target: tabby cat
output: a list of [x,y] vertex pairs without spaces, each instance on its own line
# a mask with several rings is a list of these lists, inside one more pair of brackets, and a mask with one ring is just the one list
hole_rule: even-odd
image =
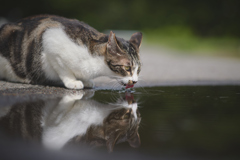
[[60,99],[37,100],[29,102],[18,103],[9,107],[5,108],[5,114],[0,116],[0,127],[1,131],[5,131],[8,135],[13,135],[22,138],[27,141],[32,141],[39,142],[48,148],[56,150],[73,145],[88,144],[93,147],[102,145],[107,146],[108,150],[112,151],[115,144],[122,142],[128,142],[131,147],[138,147],[140,144],[140,140],[138,130],[141,119],[137,104],[134,100],[119,99],[115,104],[104,104],[91,99],[87,99],[86,97],[81,98],[83,95],[68,95]]
[[112,30],[108,36],[99,32],[90,26],[84,23],[74,19],[69,19],[62,17],[50,15],[41,15],[23,19],[15,23],[10,23],[3,25],[0,29],[0,78],[10,81],[35,84],[64,84],[65,87],[71,89],[83,89],[84,87],[88,87],[92,88],[94,86],[92,79],[101,76],[107,76],[118,80],[119,83],[127,87],[132,87],[138,80],[138,75],[141,69],[139,50],[142,39],[142,33],[138,32],[133,34],[129,41],[116,37]]

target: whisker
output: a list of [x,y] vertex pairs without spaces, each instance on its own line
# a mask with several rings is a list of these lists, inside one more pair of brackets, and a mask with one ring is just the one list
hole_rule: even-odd
[[[149,94],[149,91],[148,93],[140,83],[139,85],[140,87],[145,93]],[[143,81],[144,81],[144,80],[143,79]]]
[[111,94],[113,92],[114,88],[118,83],[119,82],[115,82],[112,86],[111,90]]

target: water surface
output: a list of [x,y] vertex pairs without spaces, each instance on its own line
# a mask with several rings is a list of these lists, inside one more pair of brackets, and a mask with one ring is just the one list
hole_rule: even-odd
[[[69,155],[73,159],[85,158],[92,159],[120,159],[124,158],[153,159],[230,159],[239,159],[240,131],[240,86],[190,86],[188,87],[162,87],[140,88],[134,89],[133,93],[124,93],[119,91],[99,90],[86,90],[84,94],[66,95],[62,97],[40,98],[26,98],[19,102],[12,104],[10,97],[1,106],[0,130],[1,136],[0,140],[1,154],[7,157],[21,156],[23,157],[30,156],[41,159],[50,157],[67,159]],[[51,114],[44,123],[48,124],[44,129],[42,119],[46,115],[46,111]],[[114,144],[110,145],[108,141],[104,140],[103,136],[108,137],[112,137]],[[4,100],[3,94],[0,98]],[[18,150],[22,150],[20,154]]]

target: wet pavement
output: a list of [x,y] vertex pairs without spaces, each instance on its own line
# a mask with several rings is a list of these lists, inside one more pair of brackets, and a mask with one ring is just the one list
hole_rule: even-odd
[[1,103],[0,110],[0,145],[2,158],[9,159],[23,158],[46,159],[54,158],[63,159],[145,159],[238,159],[239,157],[240,138],[239,140],[240,129],[239,125],[240,121],[240,86],[179,86],[163,87],[154,87],[136,88],[130,92],[124,92],[121,90],[88,90],[78,91],[66,90],[66,92],[61,92],[64,90],[54,87],[50,87],[43,91],[34,92],[38,89],[19,89],[19,95],[15,95],[13,91],[9,90],[3,94],[3,92],[0,93]]

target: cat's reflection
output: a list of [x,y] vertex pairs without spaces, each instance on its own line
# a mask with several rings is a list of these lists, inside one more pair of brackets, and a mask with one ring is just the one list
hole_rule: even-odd
[[5,115],[0,118],[0,127],[7,131],[8,134],[20,136],[26,140],[33,140],[41,142],[46,147],[53,149],[60,149],[67,145],[67,144],[80,143],[88,144],[92,146],[97,146],[106,145],[109,151],[112,151],[115,144],[127,141],[131,147],[138,147],[140,144],[140,140],[138,132],[138,128],[141,120],[137,104],[131,96],[125,96],[128,98],[119,98],[116,103],[105,104],[88,98],[82,94],[76,95],[67,95],[60,99],[53,99],[45,101],[41,100],[30,102],[16,104],[10,107]]

